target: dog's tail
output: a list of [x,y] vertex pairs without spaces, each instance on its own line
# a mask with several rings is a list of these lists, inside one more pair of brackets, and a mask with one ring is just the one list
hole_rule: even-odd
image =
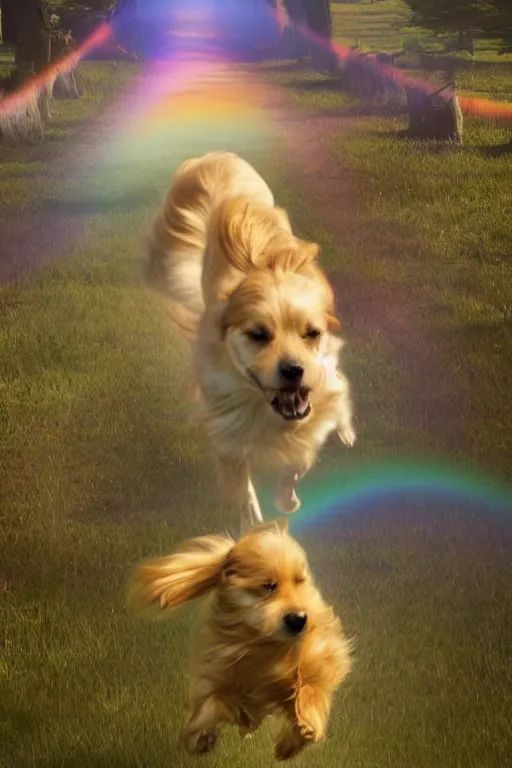
[[206,239],[206,223],[208,215],[209,194],[193,172],[200,160],[194,158],[184,162],[178,169],[163,205],[157,213],[152,225],[147,242],[145,272],[146,282],[152,288],[163,294],[167,300],[170,319],[189,340],[195,340],[199,320],[204,310],[204,305],[201,288],[201,280],[203,256]]
[[168,300],[171,319],[191,341],[196,337],[198,325],[205,308],[202,283],[204,254],[212,215],[223,202],[237,194],[247,194],[264,206],[271,207],[273,203],[272,193],[261,177],[246,161],[231,152],[210,152],[200,158],[194,158],[186,161],[178,168],[167,196],[153,223],[147,247],[146,278],[149,285],[164,294]]
[[162,616],[169,610],[205,594],[217,585],[226,559],[234,544],[233,540],[227,536],[207,535],[190,540],[175,554],[141,563],[134,571],[127,587],[127,601],[130,608],[139,615],[150,617]]

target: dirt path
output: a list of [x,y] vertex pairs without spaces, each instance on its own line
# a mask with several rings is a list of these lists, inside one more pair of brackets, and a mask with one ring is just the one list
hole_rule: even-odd
[[[187,88],[188,82],[209,65],[209,57],[191,62],[187,54],[181,54],[161,65],[155,65],[138,77],[97,116],[80,125],[63,153],[44,157],[45,168],[44,177],[37,179],[38,186],[34,201],[19,214],[10,208],[0,211],[0,283],[16,282],[25,272],[40,269],[46,262],[72,256],[73,248],[86,234],[89,220],[95,213],[107,213],[121,202],[137,203],[132,189],[122,190],[123,200],[98,194],[97,180],[107,170],[112,175],[116,172],[114,157],[118,143],[126,134],[126,123],[137,119],[137,115],[144,112],[148,101],[158,95],[155,82],[169,81],[166,86],[169,93]],[[155,72],[163,67],[171,74],[167,78]],[[184,67],[189,78],[183,76]],[[40,170],[34,175],[42,176]]]
[[60,186],[74,179],[85,189],[103,158],[99,137],[105,137],[119,129],[119,103],[126,98],[126,94],[117,99],[98,115],[79,127],[63,154],[57,155],[52,159],[45,157],[45,177],[37,180],[38,188],[34,202],[19,214],[9,209],[3,210],[0,219],[0,283],[16,281],[25,272],[39,268],[49,260],[67,256],[71,247],[85,232],[88,218],[93,211],[93,205],[78,208],[71,200],[59,201],[54,195]]
[[[395,365],[407,374],[409,386],[403,391],[397,406],[405,423],[435,436],[438,450],[449,451],[464,441],[459,426],[460,404],[456,402],[448,373],[434,339],[423,325],[419,310],[422,299],[419,284],[391,288],[374,280],[370,282],[353,268],[341,276],[332,276],[343,321],[351,343],[373,346],[383,340],[392,350]],[[291,103],[283,90],[270,86],[261,91],[262,107],[272,120],[281,154],[285,157],[294,186],[304,191],[304,197],[334,236],[336,243],[370,259],[377,267],[390,258],[389,243],[381,242],[373,228],[368,228],[368,221],[353,172],[341,161],[334,161],[327,148],[329,139],[353,126],[354,118],[312,112],[300,109]]]
[[[335,237],[336,242],[378,263],[389,258],[377,236],[367,228],[351,173],[342,161],[334,163],[325,145],[332,135],[347,128],[352,119],[306,112],[290,104],[285,92],[259,79],[252,70],[233,69],[217,64],[196,62],[194,70],[189,60],[168,62],[169,77],[147,73],[99,117],[80,130],[65,155],[56,161],[47,182],[49,187],[71,178],[80,192],[79,200],[43,201],[30,211],[0,227],[0,281],[15,281],[25,270],[37,268],[50,259],[69,256],[76,242],[86,235],[89,217],[116,202],[105,198],[99,206],[92,183],[102,166],[108,165],[113,143],[122,135],[125,115],[144,112],[148,95],[156,89],[152,81],[163,83],[164,99],[170,97],[173,110],[196,108],[202,99],[205,111],[223,108],[227,112],[242,108],[244,102],[264,115],[264,121],[277,143],[277,151],[285,160],[293,185],[304,191],[304,197]],[[399,408],[404,422],[439,437],[439,449],[449,450],[462,439],[458,427],[459,405],[453,401],[453,390],[443,376],[444,367],[432,339],[425,332],[418,314],[418,296],[409,289],[393,290],[374,281],[370,283],[353,268],[342,279],[334,277],[342,315],[351,343],[374,346],[383,338],[393,351],[395,365],[407,373],[410,384],[400,396]],[[174,142],[185,144],[189,139],[186,131],[181,133],[173,123]],[[178,76],[184,66],[189,81]],[[176,151],[188,154],[182,145]]]

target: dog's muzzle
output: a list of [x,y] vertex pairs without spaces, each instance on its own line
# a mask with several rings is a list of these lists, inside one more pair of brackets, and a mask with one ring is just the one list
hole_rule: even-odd
[[267,399],[271,397],[269,401],[271,406],[275,413],[279,415],[287,421],[299,421],[305,419],[311,412],[310,389],[303,386],[291,386],[285,387],[275,390],[266,390],[252,370],[246,369],[246,376],[266,395]]
[[275,396],[271,402],[272,409],[283,418],[288,421],[297,421],[305,419],[311,412],[310,394],[311,390],[305,387],[282,388],[277,391]]

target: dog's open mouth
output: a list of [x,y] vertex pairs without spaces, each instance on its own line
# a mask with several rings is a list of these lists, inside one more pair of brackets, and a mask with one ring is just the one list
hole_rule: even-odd
[[311,411],[310,394],[310,390],[304,386],[297,388],[283,388],[278,390],[274,398],[271,402],[271,406],[273,410],[286,420],[291,421],[297,421],[302,420],[308,416]]

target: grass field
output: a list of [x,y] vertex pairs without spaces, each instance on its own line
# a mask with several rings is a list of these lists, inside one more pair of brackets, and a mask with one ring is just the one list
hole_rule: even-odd
[[[167,552],[186,536],[237,526],[213,494],[210,462],[201,437],[191,430],[186,402],[186,347],[168,330],[162,305],[140,287],[139,237],[178,160],[198,150],[191,127],[162,141],[143,161],[135,153],[53,188],[53,202],[86,201],[87,235],[74,247],[73,258],[46,267],[38,276],[0,288],[0,730],[1,768],[122,768],[196,765],[176,740],[186,700],[185,664],[192,613],[184,611],[168,624],[148,625],[130,620],[123,605],[123,585],[131,566],[142,556]],[[328,741],[295,760],[296,766],[364,768],[495,768],[507,765],[512,739],[510,639],[512,627],[510,522],[487,515],[486,506],[410,493],[354,505],[316,522],[314,509],[297,518],[295,530],[306,546],[321,586],[342,615],[348,634],[356,638],[356,668],[336,702]],[[391,254],[385,263],[374,262],[366,240],[345,244],[332,237],[321,213],[289,176],[288,158],[238,134],[223,138],[205,129],[207,147],[230,145],[256,164],[288,207],[302,234],[320,240],[333,277],[343,280],[363,268],[367,301],[378,286],[391,297],[412,294],[427,328],[453,368],[453,395],[461,390],[475,409],[466,424],[471,449],[458,446],[444,461],[456,471],[459,459],[506,476],[510,417],[507,381],[510,327],[502,309],[509,299],[504,265],[509,231],[503,198],[509,160],[492,161],[474,148],[466,155],[435,156],[416,144],[405,147],[384,136],[389,124],[362,120],[331,142],[332,158],[359,180],[354,199],[364,231],[375,223]],[[429,435],[397,407],[410,385],[406,372],[393,366],[393,338],[382,338],[372,346],[359,346],[353,334],[346,362],[356,392],[360,441],[350,455],[336,444],[327,451],[322,465],[339,473],[341,490],[354,469],[413,454],[439,458],[435,430]],[[247,744],[228,731],[205,765],[259,768],[269,764],[274,723],[269,723]],[[65,143],[64,138],[54,152],[45,144],[38,184]],[[311,104],[310,98],[281,76],[300,107]],[[6,206],[23,199],[23,185],[13,198],[7,190]],[[308,486],[312,494],[322,475],[313,473]],[[109,192],[134,190],[129,200]],[[472,146],[481,143],[476,125]],[[439,203],[438,189],[451,203]],[[423,183],[426,164],[430,183]]]
[[[331,2],[333,20],[334,38],[343,44],[353,46],[359,40],[359,46],[364,50],[389,51],[389,52],[402,50],[404,42],[415,38],[425,50],[440,50],[448,39],[454,39],[446,35],[433,35],[430,31],[417,27],[409,26],[410,10],[403,0],[379,0],[379,2]],[[476,58],[497,61],[511,61],[512,57],[499,55],[500,42],[488,40],[476,40],[475,45]]]
[[[398,52],[415,44],[425,52],[441,52],[447,41],[454,39],[447,34],[435,35],[422,28],[407,26],[410,13],[407,5],[401,0],[381,0],[377,2],[332,3],[334,39],[344,45],[353,46],[357,44],[362,51]],[[499,41],[483,40],[475,40],[475,67],[468,69],[460,69],[456,75],[456,86],[460,91],[479,98],[489,98],[500,101],[510,101],[512,97],[512,54],[499,55]],[[409,73],[421,77],[435,78],[445,82],[446,78],[444,73],[418,71]]]
[[351,179],[366,218],[360,229],[369,233],[358,246],[371,252],[377,246],[392,256],[387,260],[371,267],[380,286],[387,281],[391,292],[397,290],[416,291],[422,295],[421,324],[431,329],[457,382],[454,387],[467,403],[464,429],[469,457],[476,457],[492,470],[497,468],[509,477],[511,445],[508,436],[512,415],[508,394],[512,373],[510,366],[511,353],[512,269],[510,261],[511,220],[507,213],[512,203],[509,181],[512,170],[511,153],[497,154],[492,148],[508,140],[507,130],[468,118],[465,123],[465,148],[442,151],[434,144],[400,140],[396,134],[407,126],[404,119],[357,115],[357,104],[321,76],[276,70],[271,78],[287,88],[294,103],[303,109],[320,109],[325,117],[330,112],[339,118],[339,131],[328,138],[330,152]]
[[[8,216],[10,207],[15,207],[18,212],[35,201],[43,199],[48,190],[48,178],[55,172],[55,160],[59,154],[84,126],[84,122],[98,114],[101,109],[121,92],[125,83],[136,71],[135,65],[125,64],[121,67],[113,67],[110,62],[87,62],[81,64],[78,70],[78,74],[83,92],[83,98],[75,100],[54,100],[51,107],[52,117],[46,129],[43,142],[26,145],[21,152],[19,148],[2,143],[0,147],[0,221],[3,216]],[[0,65],[0,77],[3,72]]]

